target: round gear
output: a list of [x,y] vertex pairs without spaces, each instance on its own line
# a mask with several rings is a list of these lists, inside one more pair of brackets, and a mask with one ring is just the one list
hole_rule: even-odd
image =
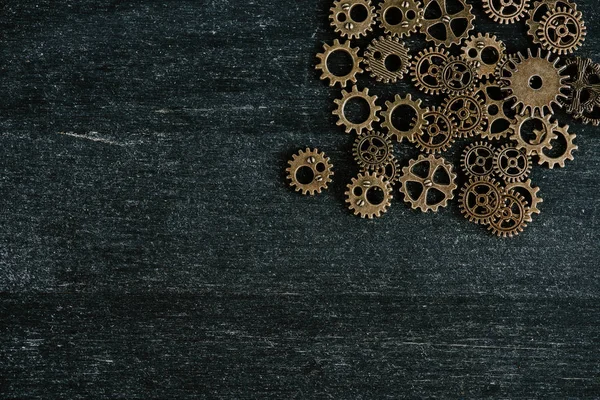
[[[544,201],[539,195],[540,190],[539,187],[534,187],[530,178],[526,182],[517,182],[511,183],[506,186],[506,190],[516,192],[524,197],[530,209],[531,213],[540,214],[541,212],[538,206]],[[528,222],[532,222],[532,218],[530,217]]]
[[453,56],[450,56],[439,71],[438,79],[441,85],[442,92],[455,96],[463,95],[473,91],[478,83],[477,64],[461,58]]
[[[350,39],[356,39],[362,36],[366,36],[368,32],[372,31],[376,16],[375,9],[372,5],[370,0],[336,0],[330,10],[330,14],[331,26],[335,28],[335,31],[343,37]],[[363,20],[357,21],[351,17],[355,11],[360,11],[367,16]]]
[[470,145],[463,151],[461,159],[461,167],[465,174],[470,177],[486,177],[491,176],[494,170],[494,161],[495,149],[489,142],[477,142]]
[[527,21],[528,29],[528,34],[532,39],[534,44],[541,44],[537,33],[543,18],[549,11],[562,7],[573,10],[577,10],[576,4],[567,0],[541,0],[535,2],[534,6],[528,11],[529,17]]
[[[400,190],[404,195],[404,200],[411,205],[414,210],[419,209],[423,212],[431,211],[436,212],[442,207],[446,207],[449,201],[454,198],[454,191],[458,188],[455,182],[456,176],[453,170],[453,166],[440,157],[420,155],[418,159],[410,161],[408,167],[403,168],[400,180],[402,186]],[[409,183],[419,188],[414,193]]]
[[353,154],[359,166],[368,170],[375,170],[389,163],[393,155],[393,151],[392,144],[388,137],[378,132],[367,132],[359,135],[356,139],[353,148]]
[[[381,113],[383,121],[381,125],[384,128],[388,130],[390,138],[395,138],[399,143],[405,138],[410,142],[414,142],[416,133],[421,131],[426,122],[424,118],[425,110],[421,107],[422,101],[419,99],[413,100],[409,93],[404,99],[400,95],[396,95],[394,102],[386,101],[386,110]],[[394,125],[394,113],[403,107],[411,108],[414,113],[414,117],[406,130],[400,128]],[[407,113],[402,113],[405,120]]]
[[567,96],[566,100],[560,102],[564,106],[567,113],[574,115],[592,111],[595,104],[600,101],[600,84],[594,82],[600,82],[600,64],[594,63],[591,59],[576,57],[565,62],[565,73],[568,77],[566,81],[568,88],[566,92]]
[[416,33],[423,17],[423,9],[420,3],[416,0],[385,0],[380,5],[378,14],[378,18],[380,25],[384,30],[386,34],[402,37],[409,37],[412,33]]
[[600,126],[600,104],[595,103],[592,110],[579,113],[575,115],[575,119],[579,120],[583,123],[587,125]]
[[494,172],[506,183],[511,183],[519,181],[523,181],[528,178],[532,168],[532,163],[531,156],[527,155],[524,151],[507,144],[496,151],[494,158]]
[[443,65],[444,65],[450,56],[447,50],[441,47],[436,47],[434,48],[430,48],[420,52],[415,58],[412,63],[411,70],[412,79],[416,87],[427,94],[436,95],[440,93],[442,88],[442,84],[438,78]]
[[[391,204],[392,197],[392,187],[390,183],[380,176],[374,173],[368,172],[364,174],[359,174],[356,178],[352,178],[352,182],[347,185],[347,190],[345,194],[349,209],[353,211],[355,215],[360,215],[361,218],[367,218],[372,219],[380,216],[385,213]],[[381,201],[376,204],[368,199],[373,198],[372,191],[381,191]]]
[[472,222],[485,225],[489,223],[500,208],[502,201],[503,189],[493,178],[487,177],[473,178],[462,188],[459,199],[459,205],[462,213]]
[[510,132],[515,122],[515,118],[511,118],[506,114],[505,105],[505,96],[500,86],[494,83],[480,84],[476,89],[474,95],[482,99],[485,105],[485,111],[487,118],[487,122],[482,133],[482,137],[491,140],[498,140],[507,137]]
[[[373,129],[372,124],[379,121],[377,114],[381,109],[381,107],[376,105],[377,96],[373,95],[369,95],[369,91],[367,87],[361,91],[354,85],[351,91],[342,90],[342,99],[333,100],[338,107],[331,114],[338,116],[337,126],[345,126],[345,132],[350,133],[353,129],[358,135],[364,131],[370,131]],[[351,122],[345,113],[345,107],[352,99],[361,99],[358,101],[364,101],[369,107],[369,116],[364,121],[358,122]]]
[[501,87],[507,87],[509,84],[508,78],[510,77],[511,71],[514,71],[517,67],[517,62],[519,61],[519,57],[514,54],[505,54],[499,62],[496,67],[494,75],[496,84]]
[[524,18],[527,14],[527,10],[530,5],[530,0],[482,0],[485,13],[496,22],[502,24],[512,24],[517,22]]
[[466,138],[482,134],[486,127],[487,122],[486,105],[480,98],[472,95],[462,95],[449,98],[444,102],[443,107],[457,123],[457,137],[461,137]]
[[[473,22],[475,17],[472,13],[472,5],[468,4],[463,0],[424,0],[424,16],[421,23],[422,27],[420,31],[426,35],[426,40],[433,41],[437,46],[442,45],[449,47],[455,44],[458,45],[461,41],[469,36],[469,32],[474,29]],[[449,13],[448,1],[460,5],[461,9],[453,14]],[[440,26],[444,28],[444,34],[440,34],[441,32]],[[428,18],[431,13],[432,17]]]
[[[506,45],[496,37],[487,33],[483,36],[480,32],[477,36],[473,35],[463,44],[462,48],[463,58],[475,63],[477,72],[480,78],[484,78],[489,79],[493,77],[497,67],[506,53]],[[489,54],[492,58],[487,58]]]
[[[513,128],[514,130],[511,139],[516,142],[516,148],[524,150],[527,155],[533,155],[541,153],[545,149],[552,149],[551,141],[557,138],[555,131],[558,127],[558,123],[551,120],[551,115],[543,116],[526,116],[518,115],[516,118],[516,122]],[[533,132],[527,132],[523,130],[526,123],[533,120],[540,122],[542,126],[541,130],[534,129]],[[535,134],[535,138],[528,137],[531,133]]]
[[572,134],[568,132],[569,126],[560,127],[557,122],[556,128],[553,132],[563,138],[566,145],[562,154],[558,155],[547,155],[544,150],[537,152],[537,156],[539,157],[538,164],[542,165],[546,164],[551,169],[558,167],[564,168],[567,160],[574,160],[573,152],[578,150],[578,146],[573,143],[576,138],[576,134]]
[[[358,56],[360,49],[351,47],[349,40],[342,45],[339,40],[335,39],[332,46],[325,44],[323,53],[316,54],[319,61],[315,68],[322,71],[320,79],[323,80],[328,79],[331,87],[335,86],[337,84],[343,88],[350,82],[356,83],[357,81],[356,75],[363,72],[363,71],[360,65],[364,58]],[[331,55],[337,52],[346,52],[352,59],[352,67],[348,74],[341,76],[337,76],[330,71],[328,65],[328,60]]]
[[[334,174],[332,170],[333,166],[330,162],[330,159],[317,149],[312,150],[307,147],[305,151],[301,150],[292,156],[292,159],[288,161],[289,166],[286,170],[287,174],[287,178],[290,182],[290,186],[295,187],[295,191],[300,191],[305,195],[314,195],[328,188],[328,184],[332,182],[331,178]],[[301,174],[310,179],[305,179],[299,174]]]
[[434,154],[443,152],[449,149],[454,144],[457,128],[456,123],[447,115],[441,107],[427,108],[424,117],[426,124],[421,130],[415,134],[416,144],[421,150],[429,154]]
[[[392,156],[389,161],[385,164],[376,169],[376,174],[393,185],[397,184],[399,181],[400,172],[401,172],[400,166],[396,158]],[[364,173],[368,172],[367,168],[362,168],[362,172]]]
[[582,13],[568,8],[558,8],[548,11],[544,17],[536,33],[543,48],[557,54],[562,55],[570,54],[577,50],[584,42],[587,31],[583,18]]
[[395,83],[399,80],[402,80],[409,70],[410,64],[410,57],[408,48],[399,39],[388,36],[373,40],[365,52],[365,57],[366,70],[370,72],[371,77],[375,78],[377,81],[387,83]]
[[524,198],[516,192],[509,191],[503,194],[500,207],[493,217],[490,222],[489,230],[499,237],[512,237],[522,232],[531,218],[531,213]]

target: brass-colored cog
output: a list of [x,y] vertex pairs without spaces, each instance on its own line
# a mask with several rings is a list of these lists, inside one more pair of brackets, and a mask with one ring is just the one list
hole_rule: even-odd
[[509,135],[516,120],[508,116],[505,107],[505,95],[500,86],[495,83],[487,83],[485,84],[480,84],[476,89],[474,93],[475,96],[482,99],[485,105],[485,110],[487,118],[487,122],[484,130],[481,134],[483,138],[491,140],[497,140],[505,138]]
[[440,93],[442,89],[442,84],[438,78],[443,65],[444,65],[450,56],[449,52],[442,47],[436,47],[434,48],[430,48],[420,52],[414,59],[412,63],[411,72],[412,79],[416,87],[427,94],[436,95]]
[[[497,67],[506,53],[506,45],[496,37],[487,33],[483,36],[480,32],[477,36],[473,35],[467,40],[465,42],[462,47],[462,53],[464,58],[477,64],[477,72],[480,78],[490,79],[494,76]],[[485,56],[489,53],[493,54],[494,58],[489,59]]]
[[[386,212],[390,205],[393,197],[391,184],[386,180],[380,176],[372,172],[368,172],[363,174],[359,174],[356,178],[352,178],[351,183],[347,185],[347,190],[345,194],[349,209],[353,211],[355,215],[365,218],[373,219],[375,217],[379,217]],[[371,191],[380,191],[383,198],[377,205],[369,200]]]
[[419,149],[426,153],[431,154],[441,153],[447,150],[451,147],[455,140],[457,129],[456,123],[444,111],[441,107],[436,107],[432,108],[427,108],[424,117],[426,124],[421,130],[415,134],[416,144]]
[[531,172],[532,166],[532,161],[531,156],[526,154],[524,150],[518,149],[514,145],[507,144],[497,150],[494,156],[494,172],[506,183],[511,183],[526,180]]
[[472,222],[485,225],[489,224],[492,219],[501,207],[504,190],[493,178],[487,177],[477,177],[472,179],[462,188],[459,199],[459,206],[464,216]]
[[549,11],[544,16],[536,33],[541,44],[544,49],[560,55],[570,54],[577,50],[584,43],[587,31],[581,11],[576,11],[572,9],[560,7]]
[[578,146],[573,143],[576,138],[576,134],[572,134],[568,132],[569,126],[567,125],[560,127],[557,122],[557,127],[553,132],[563,138],[566,143],[566,146],[563,153],[559,155],[547,155],[543,150],[536,153],[539,158],[538,163],[540,165],[547,165],[551,169],[558,167],[564,168],[567,160],[574,160],[573,152],[578,150]]
[[530,5],[530,0],[483,0],[483,5],[485,13],[496,22],[500,24],[513,24],[523,19],[527,14],[527,10]]
[[[333,166],[330,162],[330,159],[322,152],[317,149],[306,148],[306,150],[301,150],[292,156],[292,159],[288,161],[289,167],[285,169],[288,174],[287,178],[290,182],[290,186],[294,187],[296,191],[301,191],[304,196],[308,194],[312,196],[328,188],[328,184],[332,182],[331,178],[334,174],[332,170]],[[302,181],[298,174],[302,171],[310,175],[312,172],[312,179],[309,181]]]
[[[322,80],[329,79],[329,85],[332,87],[338,84],[343,88],[350,82],[356,83],[357,79],[356,76],[363,71],[360,65],[363,60],[363,58],[358,55],[360,49],[351,47],[350,42],[346,41],[343,45],[336,39],[332,45],[325,44],[323,53],[316,54],[320,62],[316,65],[315,69],[323,71],[320,78]],[[337,52],[346,52],[352,59],[353,64],[351,70],[346,75],[338,76],[332,73],[329,69],[328,64],[328,60],[331,55]]]
[[[364,131],[369,131],[373,130],[372,124],[379,121],[377,114],[382,108],[376,104],[377,96],[373,95],[369,95],[369,91],[366,87],[360,92],[356,86],[353,86],[351,91],[342,90],[342,98],[333,100],[338,107],[331,114],[338,116],[337,126],[345,126],[345,132],[350,134],[353,129],[358,135]],[[346,105],[353,99],[360,99],[365,101],[369,106],[369,116],[364,121],[355,123],[351,122],[346,115],[345,110]]]
[[380,25],[384,30],[386,34],[390,34],[394,36],[405,37],[409,37],[412,33],[416,33],[421,24],[423,16],[423,9],[420,2],[416,0],[384,0],[380,5],[378,13],[378,18]]
[[[406,138],[409,142],[414,142],[416,133],[421,131],[426,122],[424,118],[425,110],[421,105],[422,101],[419,99],[413,100],[410,94],[407,94],[404,98],[396,94],[394,102],[386,101],[386,110],[381,113],[383,121],[381,125],[384,128],[388,130],[390,138],[394,138],[399,142]],[[403,130],[393,124],[393,116],[396,111],[403,107],[411,108],[414,112],[414,116],[407,130]]]
[[587,111],[591,112],[596,104],[600,101],[600,84],[596,83],[600,81],[600,64],[594,62],[588,58],[584,58],[576,57],[565,62],[565,73],[568,77],[566,83],[568,87],[567,92],[567,99],[560,101],[565,108],[566,112],[573,115],[582,114]]
[[[335,28],[335,31],[343,37],[350,39],[356,39],[362,36],[366,36],[368,32],[372,31],[376,16],[375,9],[370,0],[335,0],[333,6],[330,10],[330,14],[331,26]],[[357,9],[362,9],[363,13],[367,15],[363,21],[357,21],[352,18],[353,11]]]
[[[451,0],[424,0],[424,16],[421,23],[422,27],[421,32],[426,35],[426,40],[432,41],[437,45],[443,45],[447,47],[460,44],[462,40],[468,37],[470,32],[474,29],[473,22],[475,17],[472,13],[472,5],[468,4],[463,0],[452,0],[461,6],[461,10],[451,14],[447,2]],[[427,18],[429,8],[432,10],[441,10],[441,14],[438,12],[432,12],[435,16],[432,18]],[[445,35],[438,35],[437,27],[444,27]],[[458,27],[464,28],[465,28],[457,31]],[[456,22],[461,21],[461,23]]]
[[[535,155],[543,152],[544,149],[552,149],[551,142],[558,137],[555,132],[560,127],[556,121],[552,121],[552,116],[550,115],[543,116],[539,115],[517,115],[511,138],[516,143],[516,147],[519,149],[524,150],[527,155]],[[525,132],[524,127],[526,123],[533,120],[536,120],[540,122],[542,126],[542,130],[534,130],[534,132]],[[535,133],[535,138],[529,138],[530,133]]]
[[357,136],[353,148],[353,154],[355,159],[359,166],[368,170],[376,170],[390,162],[390,161],[393,156],[393,149],[392,144],[388,137],[378,132],[366,132]]
[[548,12],[557,8],[562,7],[576,11],[577,9],[577,5],[571,1],[565,0],[541,0],[535,2],[533,7],[528,12],[528,19],[526,23],[528,26],[528,34],[532,39],[534,44],[541,44],[537,33],[543,18]]
[[495,150],[491,143],[487,142],[475,142],[465,148],[462,154],[461,161],[461,166],[464,173],[469,177],[487,177],[491,176],[494,170],[494,160]]
[[473,62],[454,56],[450,56],[439,71],[438,79],[441,85],[441,91],[447,94],[455,96],[463,95],[472,92],[478,83],[479,79],[477,72],[477,63]]
[[473,95],[461,95],[448,98],[444,101],[443,108],[447,111],[457,124],[457,137],[461,137],[465,138],[480,135],[485,131],[487,123],[486,105],[480,98]]
[[501,59],[496,67],[494,75],[496,84],[501,87],[507,87],[509,84],[508,79],[511,75],[511,71],[515,70],[517,67],[517,63],[519,59],[518,55],[514,54],[505,54]]
[[[365,69],[370,72],[371,77],[375,78],[377,81],[387,83],[395,83],[399,80],[402,80],[409,71],[410,61],[409,49],[397,38],[389,36],[376,39],[375,38],[366,50],[364,56],[366,67]],[[387,61],[394,59],[394,70],[388,69]]]
[[502,195],[500,208],[495,214],[490,221],[489,230],[499,237],[507,238],[516,236],[523,231],[527,224],[531,219],[531,212],[523,196],[513,191],[508,191]]
[[[530,178],[524,182],[517,182],[511,183],[506,186],[506,191],[512,191],[518,193],[524,197],[530,209],[531,213],[540,214],[541,212],[538,206],[544,201],[539,195],[540,189],[539,187],[534,187]],[[532,218],[530,217],[528,222],[532,222]]]
[[[400,165],[397,159],[393,156],[391,156],[390,160],[385,164],[376,169],[375,173],[382,178],[387,181],[392,185],[398,184],[401,171]],[[370,171],[363,167],[361,170],[362,174]]]

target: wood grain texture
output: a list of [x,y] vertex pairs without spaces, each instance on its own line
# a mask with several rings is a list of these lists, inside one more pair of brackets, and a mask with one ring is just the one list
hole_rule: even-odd
[[[534,169],[533,180],[543,191],[542,213],[520,238],[500,241],[461,217],[456,203],[437,215],[415,213],[396,198],[387,216],[374,222],[354,218],[343,205],[345,185],[357,171],[351,158],[352,137],[337,128],[330,109],[338,91],[325,87],[314,70],[316,51],[334,36],[326,21],[330,1],[300,0],[285,3],[265,0],[93,1],[4,1],[0,7],[0,146],[1,226],[0,253],[0,398],[511,398],[600,398],[598,231],[600,227],[600,135],[597,128],[581,126],[562,114],[556,115],[578,135],[576,159],[563,170]],[[318,146],[331,156],[337,176],[331,190],[316,198],[302,197],[288,188],[283,175],[288,156],[305,146]],[[479,2],[473,2],[478,13],[477,30],[497,33],[513,52],[527,47],[524,24],[506,27],[493,24],[482,15]],[[595,58],[600,46],[600,25],[594,2],[577,2],[588,23],[588,40],[579,55]],[[412,90],[409,80],[389,87],[361,77],[383,101]],[[396,150],[404,166],[416,152],[404,145]],[[463,144],[458,143],[447,156],[456,162]],[[408,43],[413,52],[425,43],[412,39]]]

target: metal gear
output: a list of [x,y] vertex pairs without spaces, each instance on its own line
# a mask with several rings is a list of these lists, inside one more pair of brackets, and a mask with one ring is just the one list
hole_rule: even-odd
[[393,151],[392,144],[388,137],[378,132],[366,132],[357,136],[353,148],[353,154],[359,166],[368,170],[375,170],[389,163],[393,155]]
[[424,117],[426,124],[421,130],[415,134],[416,146],[426,153],[431,154],[441,153],[449,149],[454,144],[457,128],[456,123],[447,115],[441,107],[436,107],[432,108],[427,108]]
[[510,24],[518,22],[527,15],[527,10],[530,5],[530,0],[482,0],[485,13],[496,22],[502,24]]
[[[403,98],[399,95],[396,95],[394,102],[386,101],[386,110],[381,113],[383,121],[381,125],[384,128],[388,130],[390,138],[394,138],[399,142],[406,138],[410,142],[414,142],[416,133],[421,131],[426,122],[424,118],[425,110],[421,107],[422,101],[419,99],[413,100],[410,94]],[[407,130],[403,130],[393,124],[393,118],[394,112],[403,107],[407,107],[413,109],[415,115]]]
[[[469,32],[474,29],[473,22],[475,17],[472,13],[472,5],[468,4],[463,0],[454,0],[463,8],[459,11],[452,14],[449,13],[448,0],[424,0],[424,14],[421,32],[425,34],[427,40],[432,41],[437,45],[443,45],[447,47],[460,44],[462,40],[469,36]],[[445,31],[445,35],[436,37],[437,33],[434,27],[443,27]],[[427,18],[431,6],[433,17]],[[464,26],[464,30],[456,31],[457,26]],[[463,24],[457,24],[456,21],[463,21]]]
[[[493,77],[497,67],[506,53],[506,45],[496,37],[487,33],[483,36],[480,32],[477,36],[473,35],[463,44],[462,49],[463,58],[475,63],[477,66],[477,72],[480,78],[484,78],[489,79]],[[488,59],[485,55],[491,52],[495,57],[492,59]]]
[[557,54],[562,55],[571,54],[581,46],[585,40],[587,29],[583,20],[582,12],[567,8],[560,7],[555,9],[548,11],[542,20],[536,34],[543,48]]
[[[351,91],[342,90],[342,98],[333,100],[338,107],[331,114],[338,116],[337,126],[345,126],[345,132],[350,133],[353,129],[358,135],[364,131],[369,131],[373,130],[372,124],[379,121],[377,114],[381,109],[381,107],[376,105],[377,96],[373,95],[369,95],[369,91],[366,87],[360,92],[356,86],[353,86]],[[345,114],[345,108],[349,101],[354,99],[361,99],[367,103],[370,111],[368,116],[363,122],[351,122]]]
[[537,33],[543,18],[549,10],[553,10],[559,7],[569,8],[567,9],[577,10],[577,5],[571,1],[565,0],[541,0],[535,2],[533,7],[528,11],[529,17],[527,21],[528,29],[528,34],[532,39],[534,44],[541,44]]
[[[304,196],[308,194],[312,196],[328,188],[328,184],[332,182],[331,178],[334,174],[332,170],[333,166],[330,162],[330,159],[322,152],[317,149],[306,148],[306,150],[301,150],[292,156],[292,159],[288,161],[289,166],[286,170],[287,174],[287,178],[290,182],[290,186],[295,187],[295,191],[301,191]],[[302,171],[312,174],[312,178],[304,182],[297,174]]]
[[[376,169],[376,174],[386,180],[392,185],[398,184],[401,170],[398,160],[393,156],[391,156],[390,160],[385,164]],[[367,168],[362,168],[361,172],[365,173],[368,172]]]
[[561,101],[567,113],[574,115],[583,113],[586,111],[592,111],[596,103],[600,101],[600,84],[595,82],[600,82],[600,64],[594,62],[588,58],[584,58],[576,57],[565,62],[565,72],[568,77],[566,83],[568,87],[567,92],[567,99]]
[[[391,184],[386,180],[380,176],[372,172],[368,172],[363,174],[359,174],[356,178],[352,178],[351,183],[347,185],[347,190],[345,194],[349,209],[362,218],[367,218],[372,219],[375,217],[379,217],[386,212],[390,205],[393,197]],[[369,194],[373,191],[381,191],[382,200],[376,204],[369,200]]]
[[563,153],[559,155],[547,155],[543,150],[537,153],[538,158],[539,156],[538,164],[542,165],[546,164],[551,170],[558,166],[559,167],[564,168],[567,160],[574,160],[573,152],[578,150],[578,146],[573,143],[577,135],[568,132],[569,126],[560,127],[558,123],[556,128],[553,132],[563,138],[566,143]]
[[474,95],[482,99],[485,105],[485,110],[487,118],[487,122],[484,130],[481,134],[483,138],[491,140],[498,140],[507,137],[515,123],[515,119],[510,117],[506,113],[505,106],[504,94],[501,89],[501,87],[494,83],[480,84],[475,90]]
[[[360,49],[351,47],[350,42],[346,41],[343,45],[336,39],[332,45],[325,44],[323,53],[317,54],[317,57],[320,61],[315,68],[322,71],[320,79],[322,80],[329,79],[329,85],[332,87],[338,84],[343,88],[350,82],[356,83],[357,81],[356,75],[363,72],[363,71],[360,65],[363,60],[363,58],[358,55]],[[353,64],[351,70],[346,75],[338,76],[332,73],[329,69],[328,64],[328,60],[331,55],[337,51],[342,52],[346,52],[352,58]]]
[[454,56],[450,56],[439,71],[438,79],[441,84],[441,88],[442,92],[455,96],[466,94],[473,91],[478,82],[479,78],[477,72],[477,63],[473,62]]
[[502,195],[500,208],[495,214],[490,221],[490,225],[488,229],[498,236],[503,238],[512,237],[522,232],[527,225],[527,222],[531,220],[531,212],[524,198],[516,192],[508,191]]
[[457,137],[461,137],[466,138],[482,134],[486,128],[487,123],[486,104],[479,98],[472,95],[462,95],[448,98],[444,103],[443,107],[457,123]]
[[[409,71],[410,63],[409,49],[399,39],[389,36],[376,39],[375,38],[366,50],[364,56],[366,67],[365,69],[370,72],[371,77],[375,78],[377,81],[387,83],[395,83],[399,80],[402,80]],[[394,69],[389,69],[387,62],[393,60]]]
[[[331,26],[335,28],[335,31],[343,37],[350,39],[356,39],[362,36],[366,36],[368,32],[372,31],[376,16],[375,9],[370,0],[336,0],[330,10],[330,14]],[[357,21],[352,18],[353,10],[362,8],[367,17],[361,21]]]
[[575,115],[575,119],[579,120],[584,124],[596,126],[600,126],[600,104],[595,103],[590,111],[584,111],[579,113]]
[[402,37],[409,37],[412,33],[416,33],[421,24],[423,16],[423,9],[420,3],[416,0],[385,0],[380,5],[378,13],[378,18],[380,25],[384,30],[386,34]]
[[517,68],[517,62],[519,61],[519,57],[515,54],[505,54],[499,62],[496,67],[494,75],[496,84],[501,87],[505,87],[509,85],[508,79],[510,76],[511,72]]
[[475,142],[470,145],[463,151],[461,159],[461,166],[464,173],[469,177],[487,177],[491,176],[494,170],[494,160],[495,150],[491,143],[485,142]]
[[436,47],[434,48],[430,48],[420,52],[413,60],[411,68],[411,75],[416,87],[427,94],[436,95],[441,92],[442,86],[438,77],[442,67],[446,62],[450,56],[449,52],[442,47]]
[[464,216],[472,222],[485,225],[489,223],[500,208],[502,203],[502,197],[504,190],[493,178],[487,177],[477,177],[472,179],[462,188],[459,199],[459,206]]
[[[543,202],[543,199],[539,196],[540,188],[538,187],[534,187],[530,178],[524,182],[517,182],[511,183],[506,186],[506,191],[512,191],[518,193],[524,197],[530,209],[531,213],[540,214],[539,204]],[[532,222],[532,218],[529,218],[528,222]]]
[[519,181],[523,181],[528,178],[532,168],[532,161],[531,156],[526,154],[524,150],[518,149],[514,145],[507,144],[498,149],[495,153],[494,158],[494,172],[506,183],[511,183]]
[[[545,149],[551,149],[552,147],[551,142],[557,138],[555,131],[559,127],[556,121],[553,122],[551,115],[542,116],[538,115],[533,116],[529,115],[525,116],[519,115],[516,118],[516,122],[513,128],[513,134],[511,135],[511,139],[516,142],[516,147],[525,151],[526,155],[533,155],[541,153]],[[525,132],[523,129],[526,122],[536,120],[540,122],[543,128],[542,130],[534,130],[535,138],[526,137],[532,132]]]
[[[453,166],[440,157],[420,155],[418,159],[410,161],[408,167],[403,168],[400,180],[402,186],[400,190],[404,195],[404,200],[411,205],[414,210],[419,209],[423,212],[431,211],[436,212],[442,207],[446,207],[449,201],[454,198],[454,191],[458,188],[455,182],[456,176],[453,170]],[[417,193],[412,193],[411,188],[409,188],[408,183],[414,184],[420,187]],[[421,167],[426,167],[425,172],[421,173]]]

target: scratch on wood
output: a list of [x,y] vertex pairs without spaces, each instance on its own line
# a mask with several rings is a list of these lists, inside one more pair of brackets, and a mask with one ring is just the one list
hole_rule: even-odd
[[[90,136],[79,134],[72,132],[58,132],[58,134],[64,135],[77,138],[89,140],[96,142],[123,147],[124,147],[124,144],[123,144],[106,139],[97,137]],[[91,134],[97,134],[97,132],[88,132]]]

